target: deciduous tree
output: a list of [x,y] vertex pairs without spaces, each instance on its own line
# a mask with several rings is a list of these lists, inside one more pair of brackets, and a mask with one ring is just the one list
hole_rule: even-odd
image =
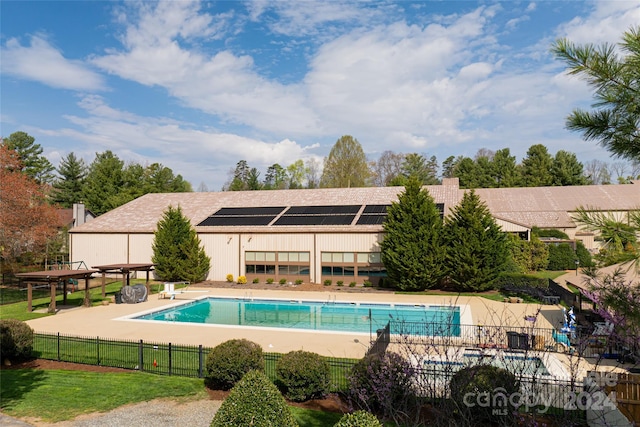
[[347,135],[340,138],[334,145],[325,161],[320,186],[327,188],[338,188],[361,187],[365,186],[370,176],[370,172],[366,157],[361,145],[356,139],[351,136]]
[[47,241],[57,233],[57,229],[61,224],[55,208],[48,204],[40,186],[34,179],[23,173],[18,154],[4,144],[0,144],[0,259],[3,271],[14,271],[19,261],[29,254],[33,262],[45,253]]

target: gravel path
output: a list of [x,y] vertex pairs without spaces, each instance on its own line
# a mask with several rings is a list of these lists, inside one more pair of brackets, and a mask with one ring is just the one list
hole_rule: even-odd
[[214,416],[222,402],[211,400],[202,400],[180,403],[168,400],[159,399],[151,401],[123,406],[108,412],[82,415],[73,420],[54,423],[37,422],[30,420],[26,422],[16,420],[0,415],[0,426],[23,427],[31,426],[40,427],[147,427],[177,427],[181,426],[198,427],[209,427]]

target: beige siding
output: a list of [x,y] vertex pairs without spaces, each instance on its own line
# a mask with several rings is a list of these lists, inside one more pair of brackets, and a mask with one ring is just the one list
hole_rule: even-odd
[[207,280],[211,280],[224,281],[227,274],[231,274],[236,278],[240,273],[240,266],[238,261],[239,245],[239,241],[238,234],[200,234],[199,236],[206,253],[211,259],[211,268],[208,275]]
[[70,257],[73,262],[84,261],[88,267],[118,263],[128,263],[128,241],[126,234],[70,234],[71,250]]
[[153,246],[154,234],[131,234],[129,237],[129,252],[128,263],[151,263],[153,255]]

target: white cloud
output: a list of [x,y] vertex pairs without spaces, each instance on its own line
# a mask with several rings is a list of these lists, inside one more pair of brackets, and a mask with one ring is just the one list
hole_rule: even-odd
[[101,76],[93,71],[82,61],[66,59],[59,50],[52,46],[43,35],[35,35],[30,38],[29,46],[24,46],[15,38],[9,39],[0,51],[2,73],[37,82],[56,88],[86,91],[104,90],[104,82]]

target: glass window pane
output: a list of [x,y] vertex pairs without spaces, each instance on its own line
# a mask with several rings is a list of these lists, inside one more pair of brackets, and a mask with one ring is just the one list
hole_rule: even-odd
[[289,272],[288,274],[292,275],[296,275],[300,274],[300,272],[301,266],[291,265],[289,267],[288,265]]
[[346,276],[352,276],[356,275],[354,273],[355,268],[353,267],[344,267],[343,271],[343,275]]
[[278,260],[281,261],[289,261],[289,253],[287,252],[279,252],[278,255]]
[[300,261],[299,260],[299,256],[298,252],[290,252],[289,254],[288,252],[289,260],[289,261],[296,262]]
[[276,253],[274,252],[266,252],[265,255],[265,260],[268,261],[273,261],[273,263],[276,259]]
[[322,274],[323,276],[332,275],[332,268],[329,266],[323,266],[322,269]]
[[343,253],[332,253],[332,262],[339,263],[343,262]]
[[299,275],[304,275],[308,276],[310,273],[310,269],[307,267],[301,267],[299,271]]
[[360,263],[367,263],[368,261],[368,254],[366,253],[358,253],[357,256],[357,262]]
[[287,265],[279,265],[278,268],[278,274],[281,275],[288,275],[289,273],[289,269]]
[[246,252],[245,255],[246,261],[255,261],[255,252]]
[[378,264],[381,263],[381,257],[379,252],[374,252],[369,254],[369,262]]
[[266,265],[266,274],[275,274],[275,265]]
[[255,269],[256,274],[265,274],[265,266],[263,265],[257,265],[255,266],[256,270]]
[[322,255],[322,262],[331,262],[332,258],[331,255],[333,255],[329,252],[323,252]]
[[348,263],[353,263],[354,261],[354,253],[350,252],[348,252],[343,254],[343,262]]
[[335,267],[334,265],[333,270],[333,275],[335,275],[339,276],[343,275],[343,268],[341,267]]
[[309,257],[309,252],[300,252],[299,255],[299,261],[302,262],[309,262],[310,258]]
[[256,252],[255,255],[255,260],[258,261],[264,261],[265,259],[265,253],[263,252]]
[[251,274],[255,273],[255,265],[246,265],[245,269],[247,274]]

